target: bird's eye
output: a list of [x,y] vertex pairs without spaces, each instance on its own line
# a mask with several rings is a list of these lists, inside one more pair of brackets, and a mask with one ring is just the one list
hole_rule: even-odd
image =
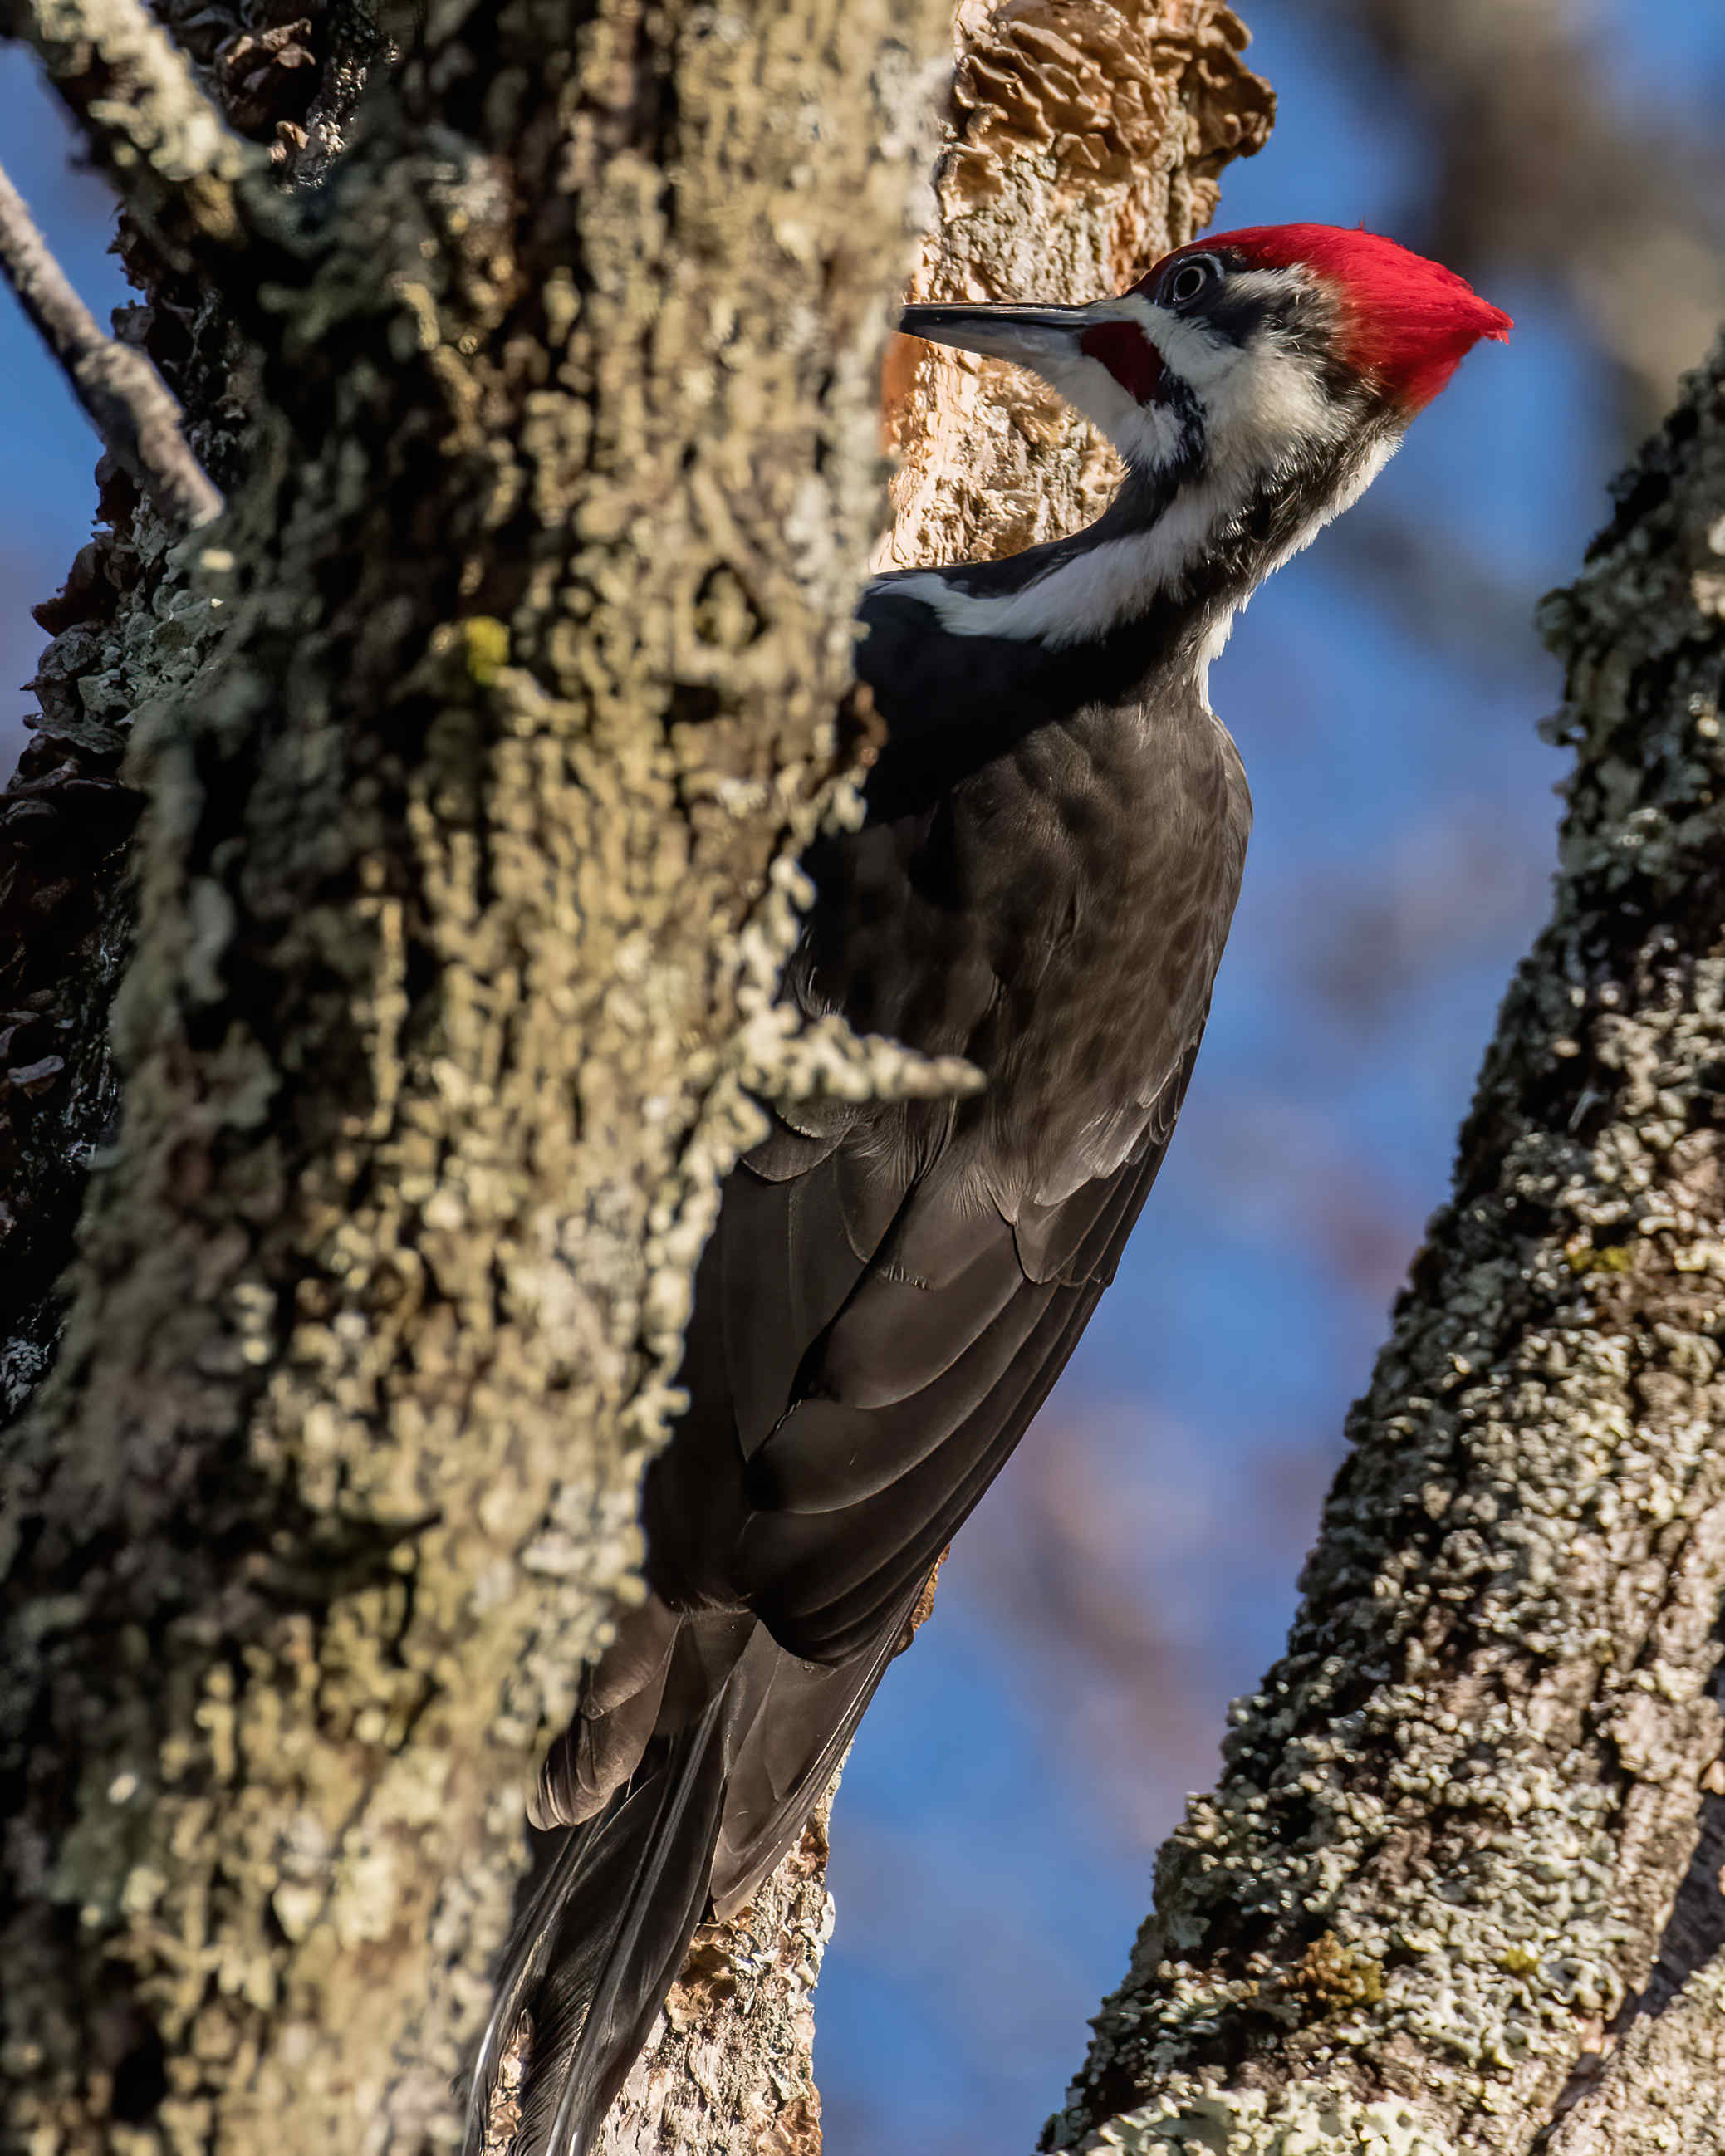
[[1204,259],[1194,259],[1183,264],[1175,270],[1166,288],[1166,299],[1175,305],[1189,304],[1207,289],[1216,274],[1214,264]]

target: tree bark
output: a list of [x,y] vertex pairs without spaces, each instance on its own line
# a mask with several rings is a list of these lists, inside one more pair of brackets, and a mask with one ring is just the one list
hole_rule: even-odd
[[441,2143],[518,1864],[523,1770],[638,1558],[634,1486],[666,1415],[690,1272],[754,1087],[949,1081],[833,1032],[792,1044],[768,1006],[793,921],[785,872],[850,757],[848,617],[878,500],[874,384],[886,303],[906,259],[909,157],[890,144],[901,92],[942,28],[924,0],[644,11],[440,11],[316,206],[298,219],[241,194],[242,234],[202,260],[257,354],[245,465],[155,641],[196,660],[183,680],[141,666],[130,769],[148,783],[136,949],[116,1013],[126,1111],[85,1210],[68,1336],[13,1460],[7,1718],[16,1793],[6,1932],[9,2146],[315,2150]]
[[1558,737],[1576,745],[1552,921],[1514,981],[1461,1138],[1453,1199],[1435,1219],[1349,1439],[1285,1658],[1233,1716],[1220,1785],[1197,1800],[1158,1859],[1156,1907],[1045,2148],[1327,2156],[1714,2150],[1725,2111],[1719,1676],[1725,1517],[1719,1339],[1725,1306],[1725,819],[1720,707],[1725,690],[1725,343],[1616,490],[1617,511],[1576,585],[1546,602],[1543,628],[1568,669]]
[[[639,1561],[634,1488],[666,1422],[690,1279],[723,1169],[757,1126],[751,1094],[955,1085],[963,1075],[826,1027],[794,1036],[770,998],[794,925],[795,855],[822,814],[840,814],[868,714],[846,701],[851,602],[875,512],[880,326],[907,259],[914,109],[941,27],[932,0],[798,0],[728,17],[702,3],[436,11],[350,131],[354,45],[339,5],[260,36],[217,6],[186,13],[196,77],[126,0],[40,0],[23,20],[127,193],[131,258],[151,297],[129,328],[162,364],[228,514],[184,547],[110,468],[112,537],[86,551],[53,609],[39,738],[8,803],[0,904],[13,908],[6,1373],[23,1420],[7,1460],[5,2146],[33,2152],[442,2146],[518,1865],[524,1774]],[[1234,18],[1210,0],[1118,11],[1101,0],[1019,0],[965,22],[958,116],[923,287],[1094,294],[1209,213],[1217,167],[1268,121]],[[819,1824],[738,1933],[705,1941],[618,2131],[632,2147],[803,2147],[816,2134],[806,1999],[828,1921]],[[901,544],[1008,547],[1093,506],[1106,468],[1074,424],[943,360],[894,393],[911,497]],[[289,173],[351,142],[312,203],[283,198],[202,100],[200,86]],[[105,1017],[131,938],[136,942],[113,1014],[126,1103],[118,1132]],[[324,35],[326,89],[295,105],[305,39]],[[121,758],[150,806],[129,858]],[[957,457],[972,467],[966,501],[942,507],[933,487]],[[69,1321],[54,1287],[84,1199]]]

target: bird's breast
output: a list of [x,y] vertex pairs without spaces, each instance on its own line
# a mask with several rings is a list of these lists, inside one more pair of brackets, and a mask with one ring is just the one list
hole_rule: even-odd
[[1233,744],[1200,706],[1170,716],[1139,703],[1094,707],[1029,732],[912,813],[872,820],[810,861],[819,896],[803,952],[799,990],[812,1007],[841,1010],[859,1029],[887,1034],[927,1054],[962,1054],[983,1068],[989,1084],[961,1126],[984,1149],[1076,1159],[1114,1145],[1199,1029],[1237,888],[1249,811]]

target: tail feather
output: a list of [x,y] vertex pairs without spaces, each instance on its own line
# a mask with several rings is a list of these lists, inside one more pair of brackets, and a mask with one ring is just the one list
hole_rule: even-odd
[[583,1823],[598,1813],[635,1771],[654,1733],[681,1626],[680,1618],[655,1597],[650,1597],[618,1628],[617,1637],[598,1666],[587,1672],[578,1711],[548,1750],[528,1815],[531,1825],[540,1829]]
[[729,1685],[720,1687],[694,1727],[673,1739],[659,1768],[613,1802],[590,1825],[572,1830],[506,1948],[495,2004],[474,2070],[468,2122],[467,2156],[483,2148],[488,2104],[505,2052],[525,2015],[528,2025],[516,2128],[510,2156],[585,2156],[680,1969],[706,1900],[726,1785],[722,1725]]
[[716,1915],[726,1920],[747,1905],[800,1835],[810,1810],[829,1786],[890,1661],[901,1644],[912,1604],[862,1654],[831,1668],[787,1655],[762,1626],[737,1674],[753,1693],[752,1721],[733,1759],[715,1859],[711,1891]]
[[[586,2156],[680,1969],[710,1899],[721,1918],[745,1907],[796,1838],[832,1775],[906,1628],[910,1603],[848,1662],[827,1667],[788,1654],[746,1612],[665,1613],[649,1603],[630,1616],[584,1687],[583,1706],[548,1762],[532,1811],[536,1822],[562,1837],[507,1943],[470,2086],[465,2156],[491,2156],[508,2118],[507,2156]],[[486,2141],[494,2102],[503,2108]]]

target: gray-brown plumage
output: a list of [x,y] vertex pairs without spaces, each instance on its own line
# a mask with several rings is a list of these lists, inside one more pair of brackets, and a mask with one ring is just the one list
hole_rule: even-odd
[[1030,362],[1111,433],[1129,463],[1119,497],[1090,531],[1010,560],[878,578],[864,598],[858,667],[887,724],[860,831],[823,841],[806,860],[817,896],[783,988],[799,1006],[980,1067],[985,1090],[958,1102],[819,1103],[773,1113],[769,1134],[732,1173],[700,1270],[682,1377],[691,1404],[644,1489],[649,1592],[585,1681],[579,1712],[547,1760],[531,1815],[544,1840],[540,1883],[512,1938],[475,2080],[471,2150],[504,2046],[519,2030],[526,2055],[517,2156],[571,2156],[588,2148],[708,1905],[722,1917],[745,1904],[803,1827],[896,1649],[932,1566],[1035,1414],[1108,1281],[1163,1158],[1192,1071],[1241,876],[1251,811],[1240,759],[1204,696],[1207,662],[1255,584],[1358,492],[1470,344],[1503,323],[1456,279],[1368,235],[1301,226],[1220,237],[1171,257],[1123,298],[1087,309],[913,308],[907,328]]

